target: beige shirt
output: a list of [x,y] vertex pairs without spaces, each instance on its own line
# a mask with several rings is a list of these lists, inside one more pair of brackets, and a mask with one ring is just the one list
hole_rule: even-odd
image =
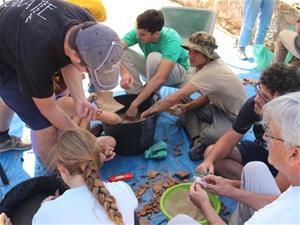
[[203,95],[207,95],[211,103],[228,114],[231,118],[235,118],[244,102],[246,101],[247,97],[246,91],[243,87],[242,83],[236,76],[225,64],[222,60],[218,59],[212,61],[199,70],[189,81],[189,83],[195,86],[199,91]]

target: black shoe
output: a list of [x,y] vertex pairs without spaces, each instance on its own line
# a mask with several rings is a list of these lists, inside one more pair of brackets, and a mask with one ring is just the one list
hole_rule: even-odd
[[197,138],[192,144],[192,146],[188,153],[189,158],[193,161],[197,161],[203,159],[205,148],[206,150],[206,146],[201,143]]
[[243,47],[239,47],[238,50],[238,56],[240,60],[248,60],[248,58],[245,52],[245,48]]

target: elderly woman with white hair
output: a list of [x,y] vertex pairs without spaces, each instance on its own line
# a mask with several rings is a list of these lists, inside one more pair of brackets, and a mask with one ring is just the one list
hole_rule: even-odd
[[[300,203],[299,199],[300,195],[300,134],[299,130],[300,126],[300,92],[294,92],[279,97],[267,103],[263,108],[263,120],[266,126],[266,130],[264,137],[268,145],[269,151],[268,161],[279,171],[283,173],[287,178],[291,185],[285,192],[281,193],[276,183],[274,178],[266,165],[261,162],[250,162],[244,167],[242,175],[242,189],[225,184],[227,179],[213,175],[209,175],[203,178],[200,184],[195,182],[191,186],[189,195],[192,202],[203,211],[202,212],[207,219],[210,225],[215,224],[225,224],[215,212],[209,202],[207,194],[203,189],[220,194],[227,191],[239,193],[244,192],[248,192],[250,197],[252,193],[258,193],[264,195],[268,195],[274,199],[271,203],[265,204],[258,199],[256,209],[250,208],[249,206],[239,203],[236,210],[230,219],[229,224],[300,224],[300,217],[299,215]],[[179,215],[169,222],[168,225],[181,223],[185,220],[192,224],[198,224],[193,222],[185,215]]]

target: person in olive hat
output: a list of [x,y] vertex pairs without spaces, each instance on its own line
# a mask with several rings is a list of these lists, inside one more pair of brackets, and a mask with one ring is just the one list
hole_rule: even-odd
[[[192,141],[189,156],[191,160],[199,160],[203,157],[203,153],[207,145],[214,143],[232,124],[235,118],[246,98],[246,93],[241,83],[236,76],[224,63],[215,51],[217,47],[214,37],[209,33],[201,31],[192,34],[186,42],[181,46],[189,51],[190,66],[196,67],[196,72],[188,82],[181,88],[177,91],[154,104],[151,108],[142,113],[142,117],[146,117],[154,113],[165,110],[171,107],[180,117],[180,122],[187,132]],[[194,100],[190,100],[185,103],[181,102],[195,92],[201,93],[201,96]]]

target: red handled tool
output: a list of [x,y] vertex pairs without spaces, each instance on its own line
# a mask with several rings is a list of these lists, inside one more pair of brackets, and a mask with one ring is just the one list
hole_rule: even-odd
[[126,173],[114,176],[111,176],[107,179],[111,182],[120,181],[125,181],[129,180],[133,178],[134,174],[129,172],[130,173]]

